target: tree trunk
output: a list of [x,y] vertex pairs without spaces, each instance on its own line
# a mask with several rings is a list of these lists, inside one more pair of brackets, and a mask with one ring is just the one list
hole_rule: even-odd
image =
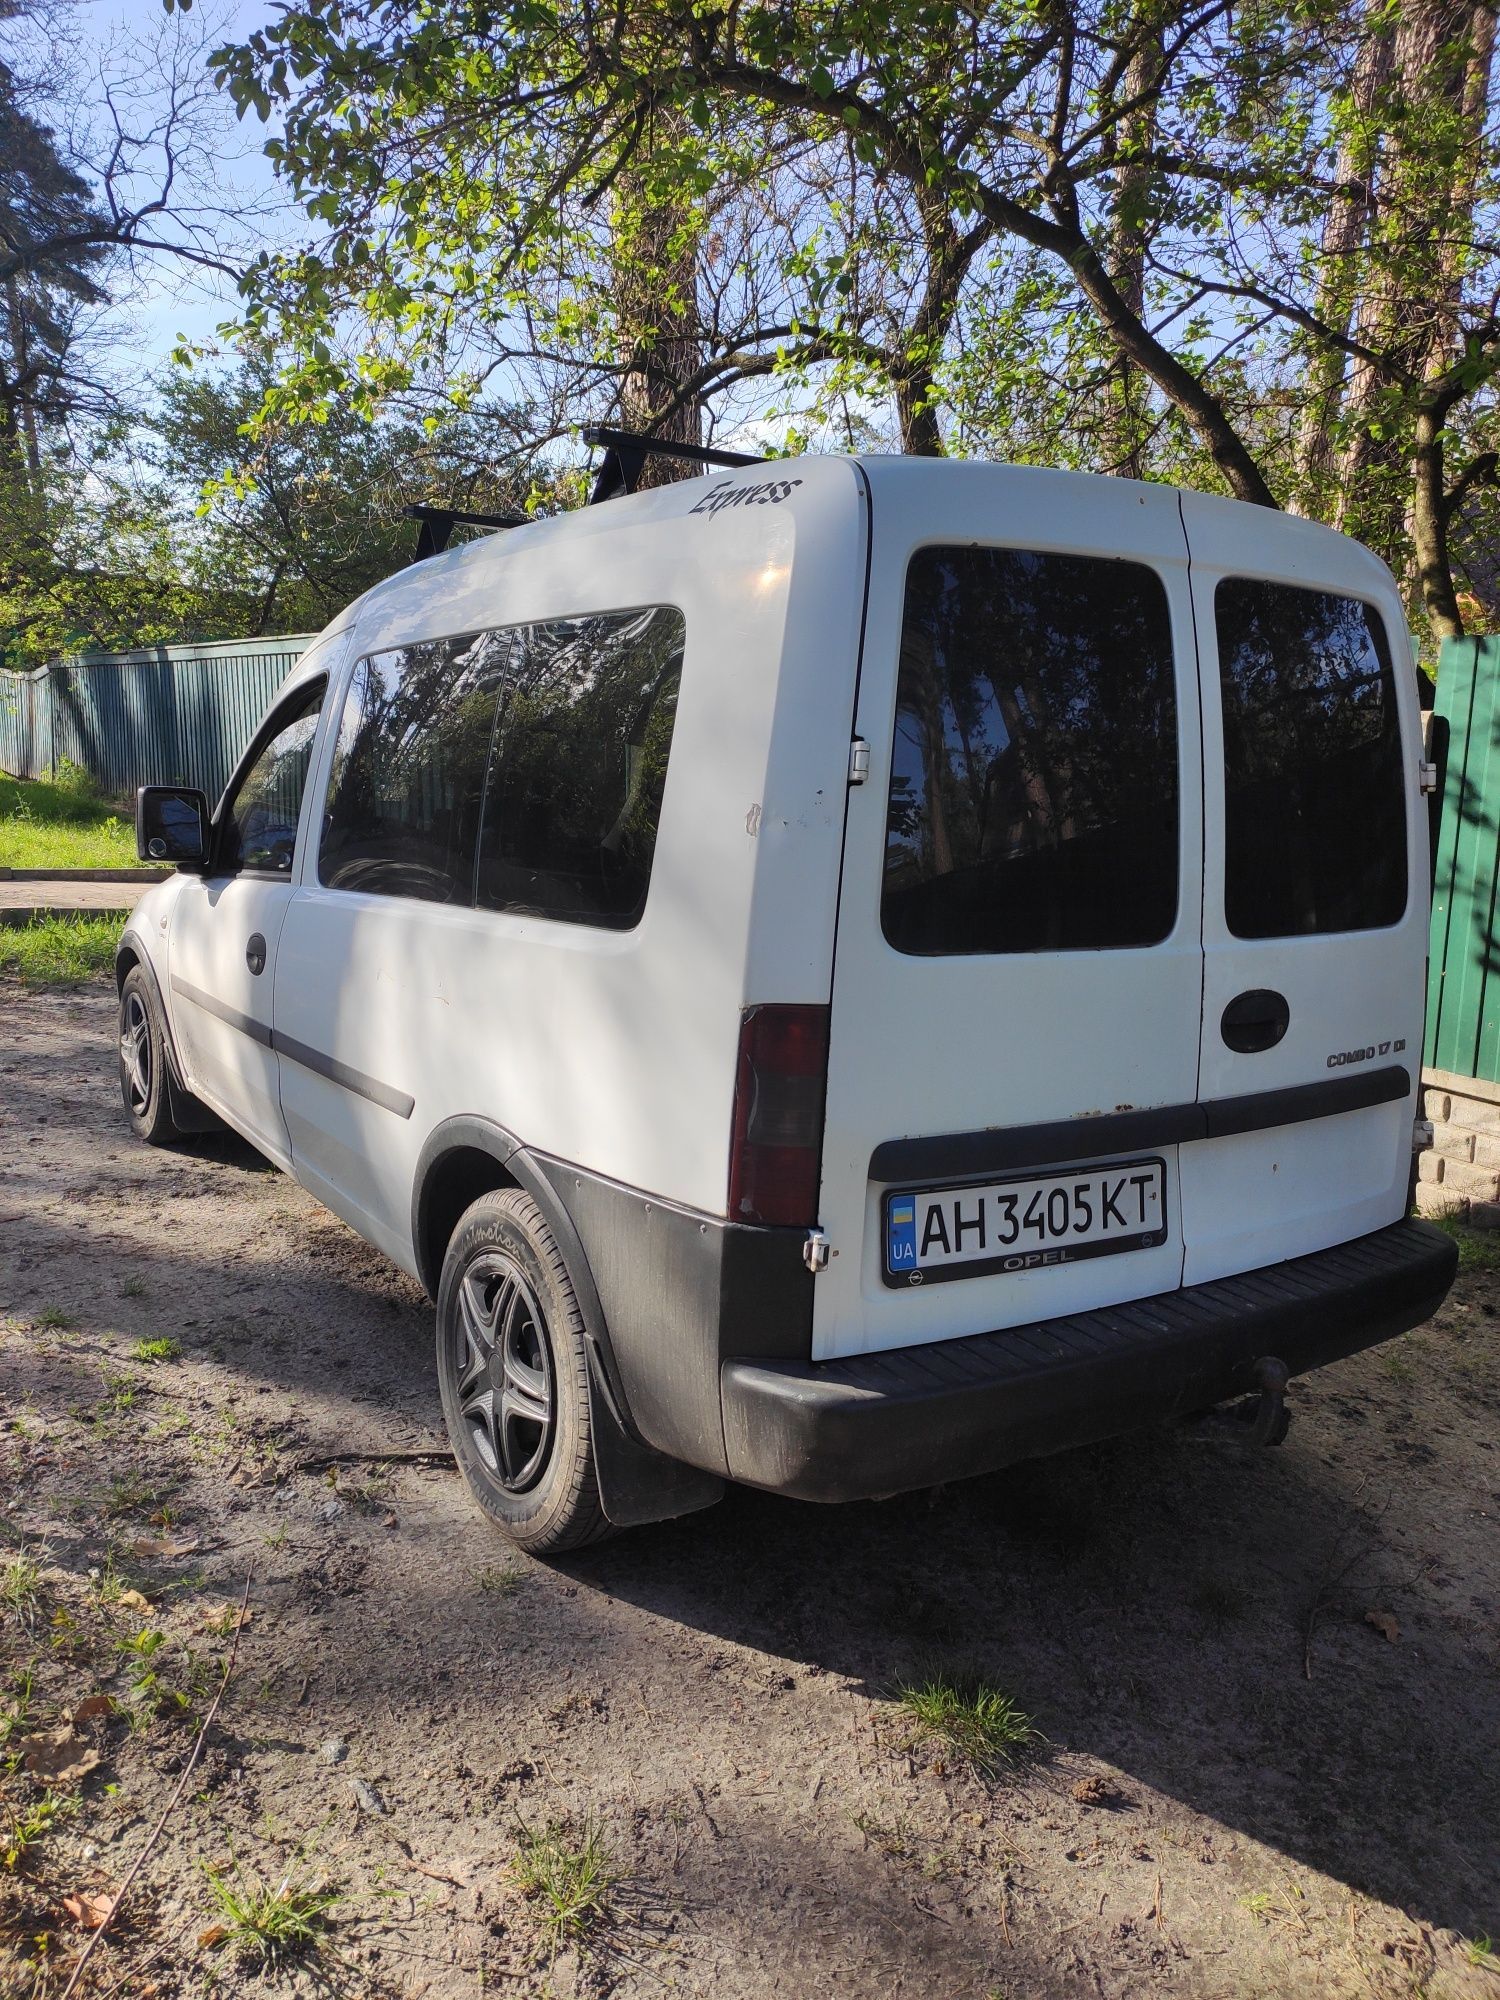
[[[648,160],[620,175],[615,198],[613,268],[621,358],[626,365],[619,395],[623,428],[691,444],[703,443],[703,406],[700,398],[682,391],[702,366],[703,352],[697,294],[699,234],[691,204],[666,198]],[[637,487],[645,490],[697,474],[699,468],[687,461],[651,454],[642,467]],[[664,148],[679,135],[681,113],[657,110],[650,120]]]
[[1444,416],[1425,405],[1417,412],[1414,433],[1411,535],[1423,603],[1435,638],[1463,637],[1464,627],[1453,578],[1448,540],[1448,509],[1445,482],[1443,434]]
[[[1384,0],[1372,0],[1361,34],[1351,86],[1351,122],[1338,152],[1335,169],[1336,188],[1323,229],[1316,308],[1318,319],[1340,334],[1348,334],[1357,292],[1356,255],[1365,243],[1374,211],[1378,147],[1372,116],[1377,98],[1389,79],[1395,45]],[[1332,429],[1344,395],[1346,359],[1338,350],[1322,346],[1309,361],[1306,404],[1297,440],[1296,511],[1320,519],[1339,467]]]
[[[1144,100],[1120,119],[1114,138],[1119,161],[1115,171],[1114,218],[1110,244],[1111,269],[1116,290],[1135,317],[1144,318],[1145,266],[1150,237],[1145,214],[1151,175],[1143,160],[1155,143],[1157,120],[1155,90],[1162,64],[1161,29],[1146,17],[1158,11],[1153,7],[1144,9],[1136,27],[1140,40],[1126,67],[1122,89],[1124,101]],[[1145,478],[1143,448],[1148,419],[1149,382],[1128,355],[1120,353],[1116,372],[1105,388],[1106,401],[1101,434],[1101,451],[1104,471],[1135,479]]]

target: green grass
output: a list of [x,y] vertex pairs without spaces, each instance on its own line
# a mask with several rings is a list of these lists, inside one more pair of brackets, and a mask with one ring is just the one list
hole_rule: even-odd
[[522,1826],[512,1871],[522,1893],[533,1906],[539,1926],[554,1955],[563,1945],[585,1946],[592,1932],[611,1917],[611,1893],[617,1881],[599,1828],[586,1819],[575,1834],[566,1822],[553,1820],[538,1831]]
[[233,1859],[228,1871],[205,1866],[204,1871],[220,1920],[209,1934],[215,1947],[230,1949],[238,1959],[271,1968],[288,1959],[315,1951],[340,1896],[335,1887],[288,1873],[273,1885]]
[[182,1351],[180,1343],[173,1337],[158,1337],[153,1339],[142,1339],[136,1342],[132,1351],[134,1359],[141,1362],[163,1362],[175,1360],[180,1357]]
[[26,1552],[18,1552],[8,1558],[0,1568],[0,1606],[19,1622],[29,1628],[41,1608],[44,1572],[43,1565]]
[[122,925],[119,917],[81,915],[34,920],[23,926],[0,926],[0,972],[16,974],[28,985],[76,984],[108,973],[112,968]]
[[67,766],[55,780],[23,780],[0,775],[0,866],[16,868],[126,868],[138,866],[132,821],[99,798],[84,773]]
[[895,1700],[912,1722],[912,1742],[935,1741],[985,1779],[993,1779],[1023,1756],[1036,1751],[1045,1741],[1033,1723],[1003,1692],[979,1678],[955,1681],[936,1674],[920,1682],[898,1685]]
[[1500,1268],[1500,1232],[1476,1229],[1464,1221],[1462,1211],[1455,1207],[1430,1214],[1425,1218],[1454,1239],[1459,1247],[1459,1271]]
[[53,1829],[55,1823],[70,1816],[74,1809],[74,1802],[49,1792],[23,1806],[11,1806],[8,1810],[8,1824],[0,1829],[0,1866],[9,1871],[20,1869]]

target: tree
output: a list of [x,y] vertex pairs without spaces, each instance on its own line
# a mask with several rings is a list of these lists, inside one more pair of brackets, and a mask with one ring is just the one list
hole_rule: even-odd
[[[1490,473],[1486,446],[1451,464],[1457,438],[1484,431],[1500,348],[1486,11],[1474,0],[1419,0],[1394,31],[1383,8],[1304,0],[1293,10],[1101,0],[947,9],[919,0],[815,0],[746,10],[730,0],[644,0],[601,13],[583,0],[303,1],[218,62],[239,102],[284,116],[275,156],[323,234],[316,259],[268,261],[253,280],[252,324],[292,333],[305,352],[288,395],[379,394],[380,376],[356,350],[336,360],[341,328],[378,325],[402,380],[464,319],[469,301],[497,322],[528,319],[543,271],[565,308],[589,292],[596,206],[632,168],[646,117],[679,120],[669,159],[678,189],[701,210],[750,195],[761,204],[741,296],[784,306],[775,319],[742,315],[733,346],[705,340],[701,392],[772,372],[879,381],[897,397],[906,445],[935,448],[939,401],[978,388],[1056,435],[1059,402],[1084,424],[1093,461],[1139,471],[1169,466],[1260,505],[1342,506],[1364,496],[1358,437],[1389,439],[1379,483],[1401,503],[1367,510],[1371,539],[1399,565],[1409,521],[1434,629],[1456,629],[1444,530]],[[779,198],[795,179],[829,186],[847,160],[851,192],[810,218]],[[871,338],[871,326],[899,299],[894,338]],[[1411,306],[1420,301],[1432,337],[1413,346]],[[1377,44],[1389,33],[1400,49],[1384,73]],[[1329,443],[1304,435],[1310,400]],[[548,330],[566,348],[567,309]],[[883,263],[879,302],[864,288]]]
[[200,492],[210,494],[193,528],[178,534],[186,575],[205,591],[218,579],[241,607],[240,634],[318,629],[358,595],[410,560],[417,532],[402,512],[409,503],[429,503],[482,512],[513,512],[527,500],[526,481],[494,470],[510,434],[527,431],[525,412],[501,412],[474,419],[450,412],[425,424],[393,418],[372,424],[346,408],[334,409],[323,422],[299,424],[282,417],[251,427],[276,373],[271,356],[248,355],[234,371],[179,371],[166,378],[154,422],[156,464],[188,506]]

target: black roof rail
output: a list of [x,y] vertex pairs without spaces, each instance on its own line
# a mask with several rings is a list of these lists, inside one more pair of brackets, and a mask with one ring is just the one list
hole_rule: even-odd
[[417,562],[446,550],[454,526],[462,524],[495,529],[507,529],[527,524],[527,517],[520,515],[495,515],[423,504],[412,504],[403,509],[403,517],[421,523],[416,548],[411,561]]
[[606,455],[599,468],[589,500],[590,505],[634,492],[647,455],[660,455],[708,465],[736,468],[768,462],[760,455],[736,452],[602,426],[587,426],[581,433],[587,445],[605,448]]

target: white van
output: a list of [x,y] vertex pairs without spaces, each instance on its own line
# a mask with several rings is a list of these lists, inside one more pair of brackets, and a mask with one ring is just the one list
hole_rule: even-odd
[[211,818],[202,794],[153,787],[139,798],[141,851],[180,865],[142,900],[120,944],[122,1092],[138,1132],[156,1142],[221,1118],[426,1286],[437,1302],[439,1387],[455,1452],[483,1509],[537,1552],[711,1503],[730,1479],[817,1501],[881,1495],[960,1477],[1259,1390],[1260,1434],[1277,1434],[1285,1378],[1428,1318],[1453,1279],[1454,1243],[1407,1214],[1429,907],[1418,700],[1399,595],[1367,550],[1307,521],[1164,487],[1042,470],[873,457],[759,463],[496,534],[415,564],[369,593],[317,638],[280,693]]

